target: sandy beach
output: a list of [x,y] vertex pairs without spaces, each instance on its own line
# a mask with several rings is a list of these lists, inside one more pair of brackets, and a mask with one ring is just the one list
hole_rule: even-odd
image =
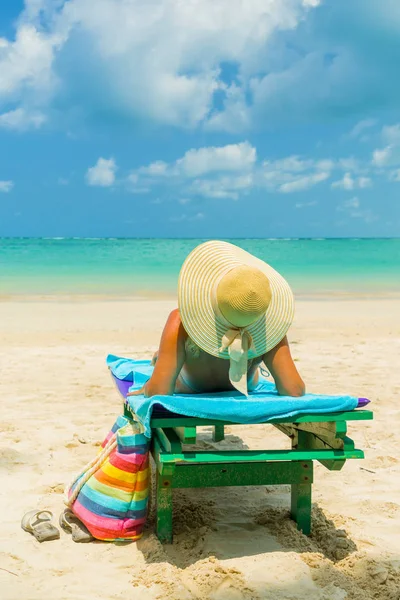
[[[107,353],[148,358],[156,347],[163,323],[174,304],[172,300],[61,298],[13,298],[0,302],[1,425],[0,550],[0,595],[3,600],[111,600],[118,599],[247,600],[254,599],[277,600],[400,600],[400,471],[399,408],[400,299],[300,300],[289,338],[295,359],[309,391],[335,394],[346,393],[371,398],[375,421],[349,424],[349,434],[366,454],[365,461],[348,461],[341,472],[330,472],[317,463],[313,491],[313,534],[309,539],[298,532],[288,516],[289,487],[244,488],[242,493],[235,487],[175,492],[175,538],[173,546],[161,546],[154,535],[151,520],[141,542],[126,545],[106,543],[76,544],[62,531],[60,540],[41,544],[19,528],[23,512],[38,507],[51,510],[57,517],[63,508],[62,494],[65,483],[93,456],[122,407],[105,365]],[[271,426],[232,426],[223,445],[285,448],[287,439]],[[210,430],[203,429],[199,442],[202,447],[212,447]]]

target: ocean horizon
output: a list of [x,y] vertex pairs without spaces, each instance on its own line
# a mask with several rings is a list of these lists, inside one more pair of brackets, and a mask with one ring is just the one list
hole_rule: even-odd
[[[3,299],[12,296],[50,296],[65,295],[138,296],[142,297],[175,296],[179,270],[187,254],[197,245],[208,238],[126,238],[110,237],[98,238],[64,237],[18,238],[2,237],[0,241],[0,295]],[[400,294],[400,238],[322,238],[225,238],[268,262],[287,279],[297,296],[344,296],[391,296]]]

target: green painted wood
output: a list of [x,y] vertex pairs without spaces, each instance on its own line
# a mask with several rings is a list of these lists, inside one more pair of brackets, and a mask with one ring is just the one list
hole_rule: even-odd
[[339,450],[344,449],[344,439],[336,437],[335,423],[316,423],[312,424],[275,424],[273,426],[291,438],[293,448],[297,448],[299,435],[303,435],[304,432],[311,442],[304,448],[311,449],[334,449]]
[[213,431],[213,441],[216,442],[220,442],[220,441],[224,440],[225,436],[224,429],[224,425],[215,425]]
[[157,430],[154,430],[152,439],[151,448],[151,452],[158,472],[166,476],[172,476],[174,472],[175,468],[175,462],[162,463],[161,456],[167,453],[165,448],[162,443],[162,440],[159,438]]
[[161,543],[172,543],[172,487],[173,477],[161,475],[157,469],[156,478],[156,534]]
[[182,452],[182,446],[179,438],[176,433],[174,429],[168,428],[162,429],[156,428],[157,436],[163,447],[165,451],[172,453],[178,453]]
[[191,426],[189,427],[176,427],[175,430],[178,436],[182,443],[187,444],[195,444],[196,442],[196,427]]
[[[370,420],[374,417],[371,411],[360,410],[350,412],[316,415],[303,415],[299,417],[268,421],[292,438],[293,450],[236,451],[209,452],[205,451],[185,452],[179,443],[194,443],[197,426],[209,425],[224,429],[224,425],[236,425],[234,423],[180,416],[166,417],[155,414],[152,420],[153,434],[151,451],[157,467],[156,512],[156,525],[158,538],[164,543],[172,541],[172,487],[204,487],[234,485],[246,485],[291,484],[291,513],[301,531],[308,535],[311,529],[311,487],[313,479],[313,460],[318,460],[330,470],[340,470],[348,458],[364,458],[363,452],[355,448],[352,440],[346,436],[346,421]],[[129,418],[135,417],[127,410],[123,413]]]
[[275,461],[293,460],[300,461],[308,460],[353,459],[364,458],[364,453],[360,450],[347,451],[341,450],[289,450],[285,450],[239,451],[224,451],[216,452],[201,451],[185,452],[177,454],[165,453],[160,453],[160,462],[163,463],[212,463],[242,461],[246,462]]
[[[336,421],[348,421],[373,420],[373,413],[368,410],[355,410],[353,411],[327,414],[326,413],[315,415],[310,414],[293,417],[275,419],[257,424],[292,423],[325,422]],[[151,422],[151,427],[178,427],[193,426],[191,427],[210,425],[240,425],[240,424],[228,421],[223,421],[214,419],[210,420],[184,416],[175,416],[171,417],[165,416],[161,416],[154,412]]]
[[[351,455],[355,452],[359,453],[358,458],[364,458],[364,454],[363,451],[355,449],[353,440],[345,435],[343,438],[329,438],[327,442],[316,435],[307,431],[302,431],[298,430],[292,440],[292,448],[299,450],[323,450],[330,451],[337,444],[341,445],[344,455],[333,458],[327,455],[318,458],[317,460],[327,469],[337,471],[341,470],[344,465],[347,458],[355,458]],[[341,435],[344,433],[342,428]]]
[[340,438],[344,438],[346,436],[347,430],[347,423],[344,421],[338,421],[336,424],[336,437]]
[[343,467],[346,462],[346,460],[319,460],[320,464],[321,464],[326,468],[331,471],[340,471]]
[[346,451],[348,450],[350,451],[354,450],[355,446],[355,444],[353,440],[347,436],[344,436],[343,439],[343,446]]
[[298,529],[306,535],[310,535],[311,531],[311,494],[312,486],[308,483],[304,483],[300,484],[292,484],[291,489],[291,517],[296,523]]
[[254,463],[250,466],[246,463],[195,464],[177,464],[174,474],[173,483],[173,488],[217,487],[226,486],[274,485],[298,483],[312,483],[313,474],[309,467],[309,462],[305,468],[304,463],[296,461],[285,461],[283,462],[264,462]]

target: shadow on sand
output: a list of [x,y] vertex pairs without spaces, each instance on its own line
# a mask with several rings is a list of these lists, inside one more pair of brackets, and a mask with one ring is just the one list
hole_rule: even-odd
[[[234,600],[262,599],[269,600],[400,600],[400,557],[367,554],[359,550],[345,529],[337,527],[317,504],[313,504],[312,515],[313,530],[309,538],[297,530],[296,525],[291,519],[288,508],[281,508],[289,505],[289,486],[256,487],[174,490],[174,544],[161,545],[154,534],[154,501],[145,534],[137,544],[145,559],[148,587],[158,582],[171,588],[171,598]],[[282,569],[281,563],[287,565],[293,563],[293,584],[279,583],[273,578],[266,584],[265,573],[275,565]],[[263,573],[255,578],[248,571],[248,564],[257,566]],[[244,444],[237,436],[227,436],[227,443]],[[228,561],[240,557],[235,567]],[[262,561],[253,561],[259,555],[265,555]]]

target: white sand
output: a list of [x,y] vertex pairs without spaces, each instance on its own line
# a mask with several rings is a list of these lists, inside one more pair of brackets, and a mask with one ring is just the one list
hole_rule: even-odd
[[[19,528],[23,512],[36,507],[51,509],[57,516],[62,510],[62,491],[65,483],[95,452],[122,407],[103,361],[107,353],[148,358],[157,345],[160,331],[173,301],[135,301],[73,300],[11,301],[0,302],[0,392],[2,411],[0,510],[2,518],[0,534],[0,597],[4,600],[104,600],[140,598],[235,600],[243,599],[400,600],[400,473],[399,406],[400,301],[392,300],[300,301],[290,337],[293,353],[309,390],[335,394],[345,392],[371,398],[375,421],[350,424],[349,434],[366,453],[365,461],[348,461],[341,472],[331,472],[316,464],[314,491],[314,533],[310,539],[298,533],[288,517],[289,493],[288,487],[232,488],[175,492],[175,543],[162,548],[152,532],[151,523],[143,539],[136,544],[122,545],[99,543],[77,545],[62,531],[60,540],[41,544]],[[271,426],[243,427],[230,427],[225,446],[286,447],[286,438]],[[204,448],[211,444],[210,431],[203,430],[200,443]]]

